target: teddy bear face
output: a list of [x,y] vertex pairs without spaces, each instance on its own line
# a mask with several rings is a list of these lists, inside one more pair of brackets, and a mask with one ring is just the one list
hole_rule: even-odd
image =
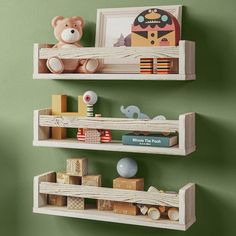
[[54,28],[54,34],[56,38],[59,42],[62,42],[68,44],[72,44],[77,42],[82,38],[84,22],[83,18],[77,16],[69,18],[65,18],[61,16],[56,16],[52,21],[52,25]]

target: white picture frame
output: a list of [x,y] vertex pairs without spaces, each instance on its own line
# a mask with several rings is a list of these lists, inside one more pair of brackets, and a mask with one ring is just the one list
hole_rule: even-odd
[[[165,10],[173,15],[177,18],[179,22],[181,28],[182,22],[182,5],[170,5],[168,6],[155,6],[137,7],[115,8],[97,9],[97,17],[96,34],[95,47],[113,47],[120,35],[126,36],[126,34],[131,33],[131,26],[134,20],[137,16],[139,14],[143,11],[150,8],[157,8]],[[139,73],[139,60],[133,60],[117,59],[112,61],[110,60],[103,60],[103,73]]]

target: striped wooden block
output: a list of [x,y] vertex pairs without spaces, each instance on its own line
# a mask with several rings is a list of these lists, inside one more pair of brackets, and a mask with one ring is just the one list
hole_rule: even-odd
[[77,140],[83,142],[85,141],[85,133],[83,128],[79,128],[77,134]]
[[153,73],[153,58],[141,58],[140,61],[140,73],[151,74]]
[[93,105],[91,105],[87,104],[87,117],[93,117]]
[[171,58],[156,58],[154,67],[154,71],[158,74],[167,74],[171,73]]
[[103,135],[101,135],[101,142],[105,143],[106,142],[111,142],[112,140],[111,131],[109,130],[105,130],[103,133]]

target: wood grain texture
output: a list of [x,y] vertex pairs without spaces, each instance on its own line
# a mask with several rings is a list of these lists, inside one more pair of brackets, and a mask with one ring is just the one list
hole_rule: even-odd
[[185,231],[191,224],[187,225],[181,224],[178,222],[167,220],[162,220],[154,221],[150,219],[146,216],[140,215],[136,216],[124,215],[116,214],[110,211],[99,211],[95,209],[81,210],[72,210],[65,208],[67,207],[44,206],[45,207],[37,208],[33,208],[33,212],[35,213],[51,215],[67,217],[71,217],[75,218],[86,219],[101,221],[119,223],[132,225],[136,225],[148,227],[161,228],[167,229],[180,230]]
[[194,112],[185,114],[179,116],[179,147],[184,150],[191,150],[191,151],[196,149],[195,142],[195,113]]
[[120,73],[114,74],[116,73],[110,73],[104,74],[106,73],[95,74],[97,73],[91,74],[81,74],[79,73],[63,74],[41,73],[34,73],[33,76],[34,79],[51,80],[106,80],[122,80],[128,81],[126,80],[140,81],[144,80],[145,81],[176,81],[195,80],[197,75],[193,74],[186,75],[184,74],[142,74]]
[[179,74],[187,74],[185,75],[191,74],[195,74],[195,42],[191,41],[180,41],[179,44]]
[[45,127],[39,126],[39,121],[40,115],[51,115],[52,113],[51,109],[43,109],[41,110],[35,110],[34,113],[34,126],[33,133],[34,141],[38,140],[42,140],[49,139],[51,135],[50,129],[49,127]]
[[61,59],[128,59],[151,58],[160,58],[158,57],[165,58],[169,57],[178,58],[179,56],[179,46],[163,46],[161,47],[89,47],[67,48],[62,48],[58,49],[56,48],[43,48],[39,49],[39,59],[47,59],[51,57],[58,57]]
[[54,172],[47,172],[49,173],[45,173],[41,175],[39,175],[34,177],[33,185],[34,187],[33,192],[34,190],[33,197],[34,195],[33,204],[34,208],[38,208],[47,205],[47,195],[45,194],[40,194],[39,191],[39,186],[41,182],[56,182],[56,173]]
[[[178,120],[164,121],[150,120],[152,121],[137,120],[118,118],[106,118],[102,117],[96,118],[90,118],[74,116],[54,116],[48,115],[44,116],[44,114],[50,114],[51,110],[49,109],[42,109],[44,110],[35,111],[34,124],[34,138],[33,145],[36,146],[52,147],[67,148],[90,150],[116,151],[121,152],[146,153],[153,154],[176,155],[181,155],[185,156],[195,151],[196,150],[195,141],[195,113],[188,113],[180,115]],[[78,127],[78,122],[82,122],[83,127],[90,127],[102,129],[113,129],[122,130],[127,129],[132,130],[148,130],[152,131],[156,130],[161,131],[171,131],[170,129],[179,131],[179,145],[168,148],[164,147],[154,147],[138,146],[124,145],[119,141],[112,140],[112,143],[106,143],[94,144],[79,142],[75,139],[66,139],[60,140],[50,139],[50,131],[49,127],[44,127],[39,125],[63,125],[67,127]],[[48,131],[44,135],[44,128]],[[39,140],[38,133],[42,133]],[[121,125],[124,121],[125,126]],[[133,122],[133,125],[129,124]]]
[[189,151],[187,154],[186,151],[179,148],[178,145],[169,148],[161,147],[150,147],[138,146],[124,145],[119,141],[115,141],[114,139],[111,143],[91,144],[90,144],[79,142],[75,139],[55,140],[51,139],[47,139],[45,140],[39,140],[33,141],[33,145],[35,146],[48,147],[67,148],[74,149],[93,150],[108,151],[123,152],[140,153],[153,154],[174,155],[174,156],[179,155],[184,156],[194,151],[195,150]]
[[190,222],[194,222],[196,221],[195,210],[195,184],[191,183],[189,183],[179,190],[179,222],[182,224],[189,224]]
[[39,191],[40,193],[67,196],[96,199],[116,201],[134,203],[146,204],[166,206],[172,206],[179,207],[179,198],[178,194],[155,193],[151,192],[140,191],[130,190],[116,189],[101,187],[88,186],[78,185],[72,185],[55,183],[41,182]]
[[79,128],[101,129],[120,130],[139,131],[162,132],[168,131],[169,132],[174,132],[178,131],[179,126],[178,125],[178,121],[174,120],[141,120],[135,119],[121,118],[91,117],[66,116],[58,116],[42,115],[40,117],[39,126],[54,127]]
[[[97,187],[83,186],[78,185],[76,189],[74,188],[76,185],[72,185],[72,186],[65,184],[50,183],[50,181],[55,181],[55,172],[50,172],[34,177],[34,206],[33,211],[36,213],[40,213],[44,214],[71,217],[94,220],[121,223],[151,227],[181,230],[186,230],[196,221],[195,212],[195,185],[192,183],[186,185],[179,190],[179,194],[151,193],[140,191],[113,189]],[[56,193],[63,196],[69,194],[69,196],[76,195],[80,195],[97,199],[106,195],[106,199],[110,193],[109,199],[118,199],[113,195],[115,194],[119,199],[125,197],[125,202],[133,202],[133,200],[144,201],[140,197],[140,192],[142,198],[145,198],[145,202],[155,201],[155,204],[159,205],[165,198],[163,206],[168,200],[168,205],[171,201],[172,207],[179,204],[180,217],[180,221],[173,221],[161,219],[153,221],[146,216],[140,215],[136,216],[132,216],[115,214],[110,211],[98,211],[97,209],[75,210],[68,209],[64,207],[51,206],[47,205],[44,198],[42,199],[42,203],[38,205],[38,196],[45,196],[49,193]],[[115,190],[115,192],[106,192],[107,190]],[[62,186],[69,186],[66,189]],[[139,195],[132,195],[136,192]],[[148,198],[146,194],[150,195]],[[124,195],[124,190],[125,192],[126,197]],[[45,191],[47,193],[41,193]],[[41,181],[45,180],[45,182]]]

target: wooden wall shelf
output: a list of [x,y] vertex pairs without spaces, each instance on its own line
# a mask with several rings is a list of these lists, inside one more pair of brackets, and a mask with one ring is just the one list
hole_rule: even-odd
[[[101,117],[97,118],[93,117],[65,116],[55,116],[51,115],[51,109],[34,110],[34,136],[33,145],[36,146],[52,147],[81,149],[90,150],[116,151],[123,152],[145,153],[154,154],[179,155],[185,156],[196,150],[195,141],[195,113],[189,113],[180,115],[178,120],[167,120],[163,121],[157,120],[142,120],[122,118],[107,118]],[[151,147],[122,145],[121,141],[114,141],[110,143],[91,144],[79,142],[75,139],[54,140],[50,138],[50,131],[51,127],[78,128],[107,129],[115,130],[136,131],[169,132],[178,132],[179,136],[179,142],[178,146],[168,148],[162,147]]]
[[[180,230],[186,230],[196,221],[195,212],[195,184],[189,183],[179,190],[178,194],[162,193],[116,189],[101,187],[96,187],[79,185],[63,184],[55,183],[55,172],[50,172],[34,177],[34,203],[33,212],[38,213],[70,217],[94,220],[112,222],[160,228]],[[111,211],[99,211],[95,209],[75,210],[70,210],[65,207],[56,207],[47,204],[47,195],[49,194],[96,199],[127,202],[134,203],[147,204],[163,206],[175,207],[179,208],[179,221],[171,221],[166,219],[152,220],[145,216],[132,216],[116,214]]]
[[[146,47],[113,47],[109,48],[97,47],[56,49],[50,48],[53,46],[49,44],[34,44],[34,66],[33,79],[51,79],[94,80],[195,80],[195,43],[191,41],[185,41],[183,40],[179,42],[179,46]],[[53,74],[48,71],[46,67],[46,60],[52,56],[56,56],[62,59],[89,59],[93,58],[104,59],[135,59],[147,57],[158,58],[163,58],[170,57],[179,59],[179,74],[138,74],[107,74],[103,73],[87,74],[81,74],[77,73],[71,74]]]

